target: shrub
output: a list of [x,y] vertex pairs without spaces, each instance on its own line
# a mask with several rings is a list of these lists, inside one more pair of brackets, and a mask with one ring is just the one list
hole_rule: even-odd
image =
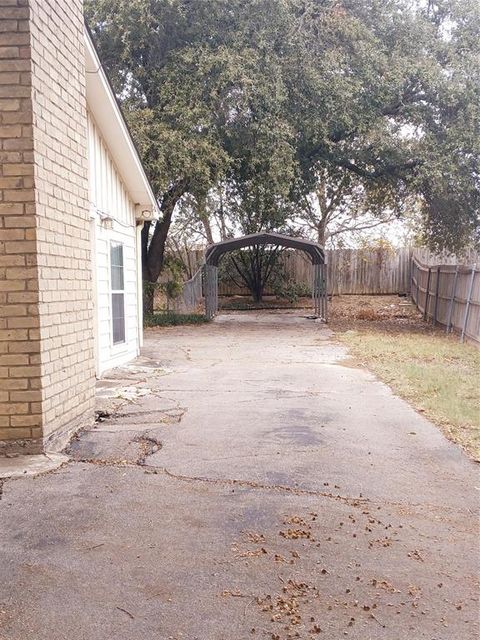
[[272,289],[277,298],[286,300],[292,304],[296,303],[300,297],[307,297],[311,295],[311,288],[304,283],[297,283],[294,279],[287,276],[281,272],[280,276],[275,279],[272,285]]
[[172,326],[192,324],[203,324],[209,321],[205,315],[201,314],[184,314],[171,311],[151,314],[144,317],[144,327],[167,326]]

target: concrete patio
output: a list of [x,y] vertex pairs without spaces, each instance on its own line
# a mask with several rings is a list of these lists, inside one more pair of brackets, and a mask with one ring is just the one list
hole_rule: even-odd
[[208,325],[147,331],[142,357],[130,366],[110,372],[98,385],[99,420],[93,429],[79,434],[67,451],[70,460],[58,469],[43,474],[4,481],[0,510],[0,640],[127,640],[135,639],[184,640],[305,639],[472,640],[478,637],[478,474],[476,466],[432,425],[365,370],[356,366],[325,326],[293,313],[225,314]]

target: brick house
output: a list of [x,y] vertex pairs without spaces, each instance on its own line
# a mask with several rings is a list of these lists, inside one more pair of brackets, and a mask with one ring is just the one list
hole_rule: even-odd
[[142,339],[140,245],[139,240],[142,220],[156,216],[156,202],[127,128],[83,22],[82,0],[0,0],[0,452],[17,451],[31,453],[59,449],[73,432],[93,420],[95,378],[105,370],[129,361],[138,354]]

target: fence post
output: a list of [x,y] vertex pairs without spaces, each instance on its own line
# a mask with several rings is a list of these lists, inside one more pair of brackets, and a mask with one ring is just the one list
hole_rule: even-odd
[[458,275],[458,265],[456,265],[453,285],[451,298],[449,303],[448,318],[446,328],[446,333],[449,333],[451,329],[451,322],[453,310],[455,300],[456,290]]
[[418,298],[420,283],[419,285],[420,275],[420,268],[417,263],[416,265],[417,271],[415,278],[416,276],[417,282],[417,298],[415,301],[418,308]]
[[416,302],[413,294],[414,288],[415,277],[414,276],[415,263],[412,257],[411,261],[411,265],[410,269],[411,273],[410,272],[411,279],[410,290],[410,294],[413,300]]
[[472,267],[471,277],[469,287],[465,311],[462,331],[461,336],[461,341],[463,344],[464,340],[468,318],[470,304],[474,281],[476,269],[476,263]]
[[420,271],[420,267],[416,260],[414,256],[412,258],[412,273],[414,273],[416,288],[415,296],[414,300],[417,307],[418,309],[419,307],[419,285]]
[[431,273],[432,269],[429,266],[428,273],[426,290],[425,299],[425,305],[423,317],[424,321],[426,321],[428,316],[427,309],[428,311],[428,303],[430,291],[430,287]]
[[434,327],[437,323],[438,300],[439,291],[440,273],[440,266],[438,266],[437,269],[437,274],[435,292],[434,312],[433,321]]
[[415,260],[415,259],[412,255],[411,264],[411,281],[412,279],[411,288],[411,296],[417,307],[418,307],[419,282],[419,267]]

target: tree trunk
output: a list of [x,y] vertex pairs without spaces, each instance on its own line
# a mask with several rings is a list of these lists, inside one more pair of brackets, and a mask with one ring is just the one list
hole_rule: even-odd
[[165,255],[165,247],[168,234],[172,219],[174,204],[165,211],[162,207],[163,219],[156,222],[153,234],[150,243],[148,247],[146,260],[147,264],[148,280],[156,283],[164,265]]
[[221,187],[219,193],[219,199],[220,205],[218,214],[220,222],[220,226],[221,240],[227,240],[227,231],[225,221],[225,215],[223,201],[223,192]]
[[153,314],[154,308],[154,283],[152,280],[148,263],[148,245],[151,222],[145,221],[141,233],[142,263],[143,300],[143,310],[144,316],[147,315]]
[[209,217],[207,209],[207,200],[206,195],[202,194],[196,198],[197,202],[197,215],[202,224],[204,229],[207,242],[209,245],[214,244],[213,236]]
[[262,302],[263,298],[263,287],[259,286],[256,286],[252,292],[252,298],[254,302],[258,303]]
[[317,229],[317,241],[320,246],[323,247],[325,246],[326,234],[326,221],[323,220],[318,224]]
[[177,203],[187,190],[187,180],[181,180],[176,183],[164,194],[160,208],[163,218],[155,223],[154,231],[150,240],[150,234],[151,222],[145,222],[142,231],[141,241],[142,247],[142,275],[144,287],[143,298],[144,303],[143,306],[145,314],[153,314],[155,285],[162,270],[164,265],[165,255],[165,246],[172,220],[173,213]]
[[154,314],[154,301],[155,283],[149,282],[144,281],[143,296],[143,310],[144,316]]

